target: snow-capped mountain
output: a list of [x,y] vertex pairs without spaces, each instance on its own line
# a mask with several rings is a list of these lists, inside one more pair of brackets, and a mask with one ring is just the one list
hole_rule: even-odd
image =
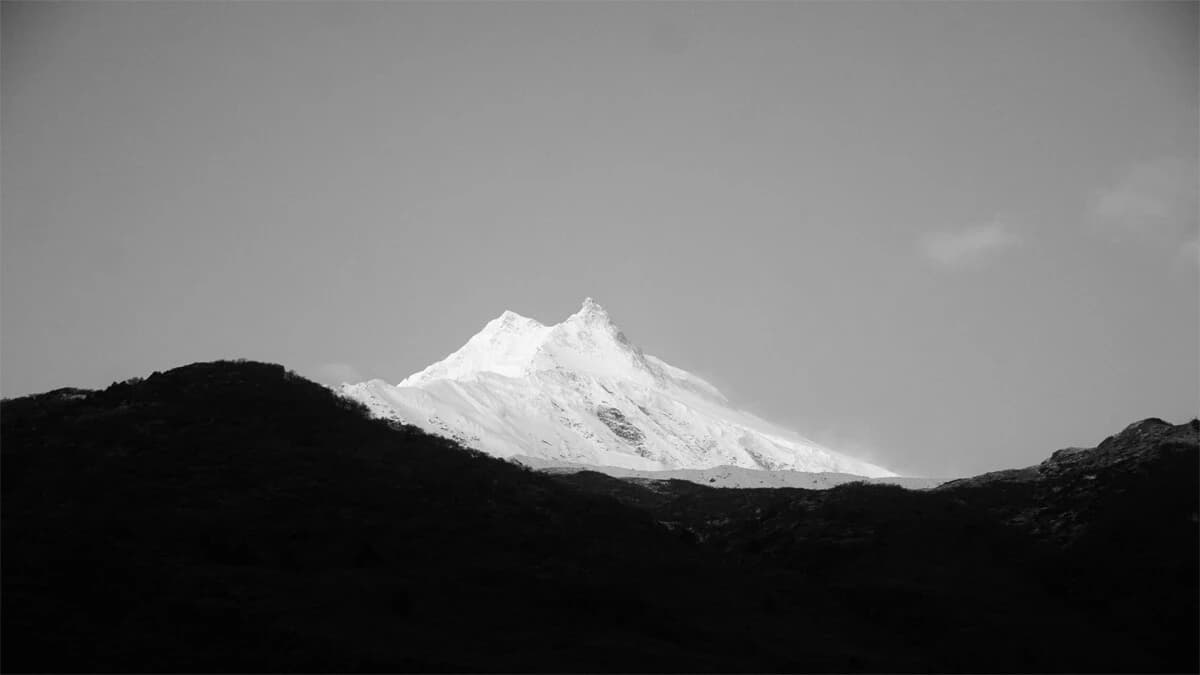
[[489,323],[456,352],[394,385],[378,380],[342,385],[341,393],[367,405],[375,415],[408,423],[499,457],[530,456],[542,459],[643,470],[703,469],[726,465],[758,469],[848,473],[871,477],[895,476],[891,471],[835,452],[736,408],[710,383],[644,352],[630,342],[598,304],[588,297],[579,311],[557,325],[548,326],[508,310]]

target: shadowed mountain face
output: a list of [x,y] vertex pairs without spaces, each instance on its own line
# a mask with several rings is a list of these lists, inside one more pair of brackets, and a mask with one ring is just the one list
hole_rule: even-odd
[[714,489],[683,481],[627,481],[595,473],[549,476],[476,453],[413,429],[370,419],[362,407],[275,366],[242,361],[190,365],[101,391],[63,390],[4,402],[0,412],[3,471],[3,669],[7,671],[1195,671],[1197,667],[1197,426],[1144,420],[1091,450],[1062,450],[1037,467],[956,481],[929,492],[851,483],[823,491]]

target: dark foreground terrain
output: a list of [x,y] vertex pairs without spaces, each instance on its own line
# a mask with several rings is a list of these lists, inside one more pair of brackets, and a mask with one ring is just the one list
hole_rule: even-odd
[[3,506],[3,671],[744,671],[1197,672],[1198,643],[1198,427],[1145,419],[1089,450],[1061,450],[1037,467],[955,481],[930,492],[852,483],[825,491],[716,489],[679,481],[635,483],[594,473],[548,476],[459,448],[452,443],[367,418],[362,408],[277,366],[250,362],[199,363],[99,391],[63,390],[3,402],[0,408]]

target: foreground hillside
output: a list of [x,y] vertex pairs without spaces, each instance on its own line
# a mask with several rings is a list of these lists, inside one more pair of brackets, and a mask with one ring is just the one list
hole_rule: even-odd
[[[954,481],[925,492],[886,485],[846,484],[824,491],[792,489],[733,490],[708,488],[689,481],[633,482],[591,472],[558,475],[558,479],[581,490],[609,496],[653,514],[661,522],[737,559],[748,560],[785,578],[815,583],[863,609],[871,624],[888,626],[891,638],[943,653],[942,668],[955,671],[1044,669],[1042,658],[1056,651],[1079,671],[1195,671],[1200,630],[1198,507],[1198,421],[1176,426],[1151,418],[1132,425],[1093,449],[1063,449],[1038,466]],[[972,656],[950,656],[966,644],[974,644]],[[1083,632],[1075,635],[1065,620],[1071,615]]]
[[1040,467],[959,482],[921,493],[892,486],[849,484],[826,490],[720,490],[680,481],[637,484],[594,473],[549,477],[368,416],[362,408],[273,364],[218,362],[188,366],[99,391],[63,390],[4,402],[1,409],[4,671],[1193,671],[1197,669],[1197,426],[1142,422],[1092,450],[1061,453]]

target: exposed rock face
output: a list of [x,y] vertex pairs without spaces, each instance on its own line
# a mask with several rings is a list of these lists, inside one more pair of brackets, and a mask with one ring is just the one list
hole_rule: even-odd
[[615,408],[598,408],[597,417],[603,422],[619,437],[635,446],[639,446],[643,444],[645,436],[637,427],[630,423],[621,411]]

